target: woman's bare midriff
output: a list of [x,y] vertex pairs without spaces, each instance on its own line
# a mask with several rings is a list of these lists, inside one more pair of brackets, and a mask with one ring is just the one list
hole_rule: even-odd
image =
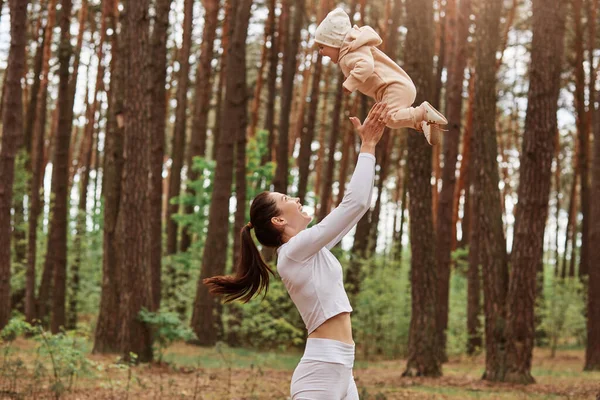
[[354,345],[354,342],[352,336],[351,320],[350,313],[344,312],[330,318],[322,324],[307,337],[310,338],[319,338],[335,340]]

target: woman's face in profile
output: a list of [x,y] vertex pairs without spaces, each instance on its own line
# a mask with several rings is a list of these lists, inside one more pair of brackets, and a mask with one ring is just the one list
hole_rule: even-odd
[[298,231],[305,229],[312,220],[312,216],[309,216],[302,208],[299,198],[292,197],[278,192],[272,192],[271,195],[275,201],[281,213],[279,217],[285,219],[287,225]]

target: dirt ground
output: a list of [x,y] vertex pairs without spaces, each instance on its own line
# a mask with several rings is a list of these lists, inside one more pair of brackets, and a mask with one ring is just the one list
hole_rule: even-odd
[[[201,361],[209,360],[212,354],[193,346],[178,343],[169,353],[175,360],[168,363],[138,366],[131,368],[115,364],[115,356],[89,355],[95,366],[93,375],[77,378],[69,391],[61,395],[61,399],[208,399],[231,400],[254,399],[289,399],[289,385],[295,360],[291,358],[284,367],[278,364],[277,357],[268,362],[244,364],[242,355],[233,352],[222,359],[229,360],[225,365],[199,366]],[[436,379],[426,378],[401,378],[406,360],[359,363],[354,370],[354,376],[362,399],[585,399],[600,400],[600,372],[588,373],[582,372],[584,354],[582,350],[559,351],[553,359],[546,350],[539,350],[534,354],[533,373],[537,384],[529,385],[491,384],[480,379],[484,361],[483,356],[472,358],[453,358],[443,366],[444,376]],[[28,368],[17,377],[0,376],[0,399],[56,399],[50,388],[56,381],[51,375],[36,379],[32,369]],[[32,357],[31,344],[24,341],[17,341],[16,348],[20,350],[17,354],[28,364],[28,357]],[[196,367],[185,360],[198,359]]]

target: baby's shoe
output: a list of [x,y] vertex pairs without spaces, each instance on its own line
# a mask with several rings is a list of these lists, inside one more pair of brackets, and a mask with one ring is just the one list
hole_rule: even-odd
[[430,145],[438,145],[440,141],[441,134],[444,130],[440,128],[439,124],[431,124],[426,121],[421,121],[421,129],[423,132],[425,137]]
[[444,125],[449,124],[446,118],[428,102],[424,101],[421,105],[425,111],[425,115],[424,119],[427,123],[431,124]]

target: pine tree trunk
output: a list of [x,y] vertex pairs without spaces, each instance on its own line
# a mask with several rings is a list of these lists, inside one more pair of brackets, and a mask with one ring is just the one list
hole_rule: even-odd
[[[190,146],[188,153],[187,166],[188,182],[193,182],[199,178],[199,174],[193,170],[193,161],[194,157],[206,157],[206,148],[208,121],[208,115],[210,108],[210,101],[212,90],[211,80],[212,72],[211,61],[212,63],[214,52],[214,44],[218,20],[219,4],[219,0],[206,0],[203,2],[205,10],[203,34],[196,76],[195,98]],[[182,252],[186,251],[191,244],[191,237],[186,227],[182,231],[180,247]],[[193,212],[193,208],[189,206],[185,208],[185,213],[189,215]],[[188,186],[188,193],[193,193],[193,190]]]
[[[87,117],[88,119],[85,128],[84,138],[82,141],[82,157],[78,160],[80,181],[79,199],[76,233],[73,243],[74,260],[71,269],[71,281],[69,297],[69,308],[67,316],[67,329],[75,329],[77,321],[77,310],[79,287],[79,267],[83,257],[82,240],[84,240],[86,229],[87,203],[87,195],[89,183],[89,174],[91,165],[93,148],[94,143],[95,117],[99,102],[98,97],[100,90],[103,90],[104,69],[102,65],[103,59],[103,46],[106,35],[106,14],[107,10],[106,3],[102,9],[100,35],[100,42],[98,46],[96,55],[98,62],[96,74],[95,91],[91,107]],[[84,5],[87,9],[87,2],[84,2],[80,11],[80,30],[84,26],[82,22],[87,14],[83,9]],[[72,90],[76,87],[72,84]]]
[[[168,195],[169,203],[167,210],[166,223],[167,236],[166,255],[172,255],[177,252],[178,224],[172,217],[179,213],[180,202],[170,203],[181,194],[181,171],[185,154],[186,128],[187,96],[189,81],[189,59],[191,47],[191,39],[193,15],[193,0],[186,0],[184,4],[184,13],[182,45],[179,62],[180,67],[177,86],[177,104],[172,145],[172,161],[169,184],[169,191]],[[166,291],[166,297],[171,301],[175,300],[176,289],[180,279],[172,262],[167,268],[170,284]],[[184,305],[180,304],[176,307],[185,309]]]
[[318,141],[319,145],[319,148],[317,152],[317,158],[315,162],[315,182],[314,186],[315,196],[318,199],[321,195],[321,188],[322,170],[325,159],[325,139],[328,116],[327,108],[328,110],[329,91],[331,76],[333,69],[331,65],[329,65],[325,72],[324,80],[325,82],[325,87],[323,91],[323,104],[320,117]]
[[451,48],[449,52],[450,56],[446,89],[446,116],[449,122],[448,131],[444,135],[443,145],[444,165],[442,172],[442,186],[439,197],[436,231],[437,235],[436,257],[438,265],[438,295],[437,326],[444,353],[446,348],[446,330],[448,325],[449,289],[452,246],[456,223],[453,218],[456,182],[456,164],[458,156],[462,118],[462,107],[463,103],[462,94],[467,55],[467,41],[469,33],[469,18],[471,11],[471,0],[462,0],[455,20],[452,5],[448,2],[446,8],[448,29],[456,34],[454,43],[447,43]]
[[[285,41],[283,60],[282,79],[282,89],[279,128],[279,139],[277,155],[277,166],[273,183],[275,191],[282,193],[287,193],[287,185],[289,165],[288,153],[289,139],[290,114],[293,97],[294,79],[296,68],[296,56],[298,51],[303,18],[305,0],[298,0],[294,2],[295,8],[292,30],[280,39]],[[284,15],[290,15],[291,0],[283,0],[281,22],[286,25]]]
[[[432,216],[431,167],[432,150],[420,134],[409,129],[408,146],[408,157],[407,161],[409,170],[408,189],[411,199],[409,204],[411,255],[411,292],[412,306],[407,367],[402,376],[441,376],[441,352],[439,336],[436,330],[437,279],[433,220]],[[406,70],[413,79],[417,88],[417,105],[433,95],[432,73],[433,69],[433,5],[431,0],[410,0],[406,2],[407,10]]]
[[302,204],[304,204],[308,185],[308,181],[310,169],[310,163],[312,152],[312,143],[314,139],[315,125],[320,92],[319,91],[321,78],[322,64],[322,57],[319,53],[314,64],[314,72],[312,78],[312,84],[310,98],[310,102],[305,127],[302,132],[300,148],[298,160],[298,172],[299,176],[298,191],[298,196]]
[[120,350],[125,360],[130,360],[130,353],[136,353],[138,362],[148,362],[152,360],[152,341],[150,327],[139,319],[139,313],[142,308],[152,309],[151,272],[147,267],[149,259],[147,204],[148,174],[149,116],[150,112],[148,99],[150,95],[151,87],[148,83],[149,75],[149,35],[148,0],[127,0],[124,4],[124,23],[122,29],[125,53],[128,57],[123,57],[124,65],[124,79],[123,116],[124,128],[122,186],[117,222],[118,264],[120,271],[120,325],[119,337],[121,346]]
[[[600,370],[600,263],[597,261],[600,260],[600,202],[597,200],[600,195],[600,107],[595,111],[594,106],[590,105],[590,112],[596,113],[593,120],[594,126],[593,164],[592,169],[593,180],[590,194],[591,198],[596,200],[591,202],[589,239],[590,251],[588,262],[587,325],[587,336],[585,365],[584,370],[589,371],[595,370],[596,371]],[[600,92],[596,92],[595,100],[600,101]]]
[[333,113],[333,119],[329,139],[327,159],[325,163],[324,177],[322,180],[322,186],[320,190],[320,205],[317,215],[318,221],[322,221],[329,213],[330,208],[329,207],[332,191],[333,179],[335,164],[334,156],[338,140],[343,98],[343,89],[342,82],[344,77],[341,71],[338,76],[335,103]]
[[165,151],[165,139],[167,104],[166,78],[167,72],[167,41],[169,22],[169,16],[172,0],[161,0],[156,2],[156,17],[151,39],[151,74],[152,90],[150,122],[150,128],[151,146],[149,154],[150,179],[148,192],[149,230],[150,264],[152,287],[152,296],[153,310],[160,309],[161,295],[162,257],[162,182],[163,162]]
[[575,236],[576,228],[577,208],[576,196],[577,192],[577,185],[579,173],[578,162],[579,145],[576,143],[573,161],[573,166],[572,168],[573,172],[572,183],[569,200],[567,224],[565,232],[565,248],[563,256],[563,261],[561,274],[561,278],[565,279],[567,275],[567,258],[569,247],[568,247],[571,242],[571,258],[574,258],[575,250],[574,240]]
[[8,322],[11,311],[10,285],[11,273],[11,212],[14,176],[15,158],[23,133],[22,98],[21,78],[23,74],[25,59],[26,31],[27,19],[27,0],[9,0],[9,4],[11,16],[11,24],[10,28],[11,38],[7,70],[6,88],[4,100],[5,104],[2,116],[3,132],[1,142],[2,146],[0,152],[0,331]]
[[60,18],[61,38],[59,48],[59,70],[58,75],[60,79],[58,91],[58,124],[56,132],[56,143],[54,152],[52,173],[51,216],[48,238],[48,243],[45,266],[49,271],[53,271],[52,299],[51,332],[57,334],[66,323],[65,313],[67,258],[67,232],[68,202],[69,152],[72,124],[73,110],[70,106],[69,67],[72,52],[69,33],[71,16],[72,0],[61,0],[61,11]]
[[520,179],[518,193],[519,205],[516,210],[510,281],[507,301],[507,368],[505,380],[514,383],[533,383],[534,379],[531,375],[531,366],[535,335],[534,311],[536,295],[536,278],[538,266],[542,262],[544,231],[547,218],[557,122],[558,97],[560,86],[560,78],[565,24],[563,3],[550,0],[533,0],[533,34],[527,114],[525,122],[525,132],[520,160]]
[[216,160],[219,147],[220,135],[222,129],[221,125],[222,119],[223,104],[222,104],[227,86],[225,80],[227,68],[229,47],[230,38],[235,24],[231,24],[235,19],[235,9],[232,4],[233,0],[225,0],[225,14],[222,28],[221,43],[221,47],[223,50],[221,55],[217,94],[215,122],[215,125],[212,131],[213,135],[212,159]]
[[471,208],[467,207],[470,202],[469,190],[470,184],[469,178],[470,174],[471,142],[471,136],[473,121],[474,87],[474,75],[473,70],[471,70],[469,82],[469,96],[466,114],[462,148],[462,156],[457,186],[454,193],[453,228],[453,249],[457,248],[457,227],[459,206],[461,194],[464,193],[463,216],[461,220],[461,228],[462,234],[460,246],[464,247],[469,244],[470,232],[470,222]]
[[108,110],[102,187],[104,202],[103,259],[102,288],[99,315],[95,335],[93,353],[115,353],[119,351],[120,347],[118,332],[120,327],[119,314],[121,280],[120,276],[116,227],[121,195],[121,181],[123,166],[123,147],[122,104],[124,93],[124,63],[121,59],[125,53],[125,41],[122,33],[117,34],[118,8],[118,0],[114,0],[106,7],[112,7],[109,11],[109,20],[113,33],[111,37],[111,44],[110,85],[108,95]]
[[486,369],[482,379],[493,381],[504,381],[506,372],[505,355],[506,295],[508,287],[508,272],[506,248],[503,227],[500,197],[498,186],[499,178],[495,122],[496,108],[496,53],[499,43],[499,26],[502,2],[482,2],[477,20],[475,55],[475,100],[473,112],[473,132],[477,132],[472,138],[471,181],[475,188],[471,193],[473,210],[472,219],[477,218],[477,229],[471,229],[471,238],[478,237],[481,257],[480,261],[483,266],[483,276],[486,352]]
[[276,92],[277,70],[279,59],[279,48],[278,43],[279,41],[276,37],[277,29],[275,12],[276,0],[269,0],[268,4],[269,10],[269,15],[267,23],[269,25],[270,37],[269,67],[267,79],[268,95],[265,123],[264,129],[269,132],[268,139],[268,151],[261,161],[261,165],[274,159],[273,154],[275,139],[275,102]]
[[44,269],[39,291],[37,304],[35,298],[35,279],[37,251],[37,233],[39,216],[43,208],[43,198],[41,194],[45,163],[44,158],[44,142],[46,123],[48,84],[49,63],[51,55],[51,46],[56,13],[56,0],[51,0],[48,9],[48,19],[44,34],[42,64],[39,90],[36,95],[36,105],[33,117],[29,117],[28,121],[33,120],[31,151],[31,166],[30,199],[28,226],[28,248],[26,290],[26,320],[31,323],[36,318],[41,320],[48,315],[48,302],[50,294],[51,278],[51,270]]
[[[356,133],[352,124],[347,122],[344,126],[343,134],[342,157],[340,163],[338,185],[339,183],[338,194],[336,203],[336,207],[339,206],[342,201],[345,194],[346,183],[350,159],[356,160],[355,148],[355,141]],[[355,96],[353,105],[349,110],[349,116],[357,116],[358,107],[360,100],[360,96]]]
[[231,133],[220,138],[215,178],[209,214],[207,237],[203,255],[201,276],[199,277],[191,325],[198,338],[201,345],[215,345],[218,331],[215,327],[220,325],[220,312],[218,316],[213,312],[220,300],[211,296],[202,281],[206,277],[225,274],[225,269],[229,231],[229,202],[233,172],[233,152],[236,136],[239,131],[246,132],[246,88],[245,47],[252,0],[233,0],[233,5],[237,10],[232,39],[229,50],[230,61],[227,65],[227,84],[222,124],[223,130]]
[[[586,125],[587,116],[585,110],[585,85],[583,35],[582,16],[581,17],[582,0],[571,0],[574,24],[574,30],[575,40],[574,44],[575,58],[574,62],[575,88],[575,107],[577,116],[576,121],[579,145],[578,166],[580,177],[580,190],[581,194],[580,199],[580,208],[582,216],[582,222],[581,226],[582,234],[580,256],[579,273],[580,277],[587,275],[588,255],[589,248],[588,244],[589,234],[589,182],[588,172],[589,132]],[[577,238],[574,234],[573,238]]]

